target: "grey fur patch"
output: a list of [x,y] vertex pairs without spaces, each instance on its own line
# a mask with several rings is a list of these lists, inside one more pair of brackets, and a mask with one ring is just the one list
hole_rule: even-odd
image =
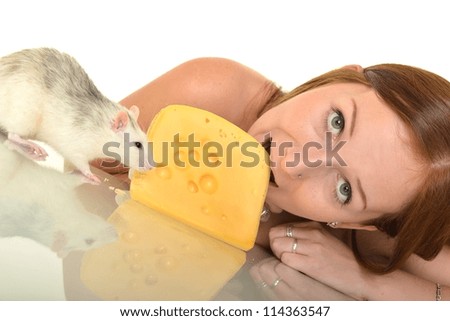
[[37,49],[26,49],[4,57],[0,59],[0,77],[7,77],[12,75],[23,74],[23,78],[33,82],[35,86],[40,86],[45,91],[56,101],[60,101],[61,109],[65,106],[71,106],[67,113],[73,113],[74,122],[74,126],[85,127],[102,126],[118,108],[115,104],[102,95],[80,64],[71,56],[51,48],[39,48]]

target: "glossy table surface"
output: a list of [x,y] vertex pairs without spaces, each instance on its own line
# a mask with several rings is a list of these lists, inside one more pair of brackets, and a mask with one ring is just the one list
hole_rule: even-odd
[[256,246],[247,253],[204,235],[130,200],[127,184],[100,171],[94,171],[104,182],[99,185],[84,184],[80,175],[64,173],[60,165],[58,169],[45,167],[7,148],[4,143],[5,137],[0,134],[0,235],[0,251],[2,258],[0,269],[0,300],[9,300],[349,300],[344,295],[283,264],[264,249]]

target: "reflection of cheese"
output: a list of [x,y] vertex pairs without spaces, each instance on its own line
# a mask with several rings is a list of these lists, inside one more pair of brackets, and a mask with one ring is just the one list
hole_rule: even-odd
[[100,298],[106,300],[204,300],[211,299],[240,268],[245,260],[245,252],[208,236],[185,225],[165,215],[160,214],[132,200],[128,200],[120,205],[109,219],[119,233],[120,239],[114,243],[86,252],[82,260],[81,273],[81,280],[90,290]]
[[212,236],[244,250],[250,249],[254,244],[269,180],[269,170],[266,151],[255,139],[233,124],[212,113],[192,107],[174,105],[164,109],[156,116],[148,132],[148,138],[152,145],[153,155],[153,162],[158,164],[156,168],[144,173],[136,172],[132,179],[130,191],[132,198],[163,213],[170,215],[183,222]]

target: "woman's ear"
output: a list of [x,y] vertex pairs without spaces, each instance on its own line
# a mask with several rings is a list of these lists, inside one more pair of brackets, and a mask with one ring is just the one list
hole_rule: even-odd
[[350,64],[352,65],[348,65],[341,67],[341,69],[345,69],[357,71],[357,72],[361,73],[365,70],[364,69],[362,66],[355,64]]

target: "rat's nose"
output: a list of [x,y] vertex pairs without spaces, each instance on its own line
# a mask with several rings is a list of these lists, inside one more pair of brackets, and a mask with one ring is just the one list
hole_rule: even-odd
[[94,242],[95,244],[95,239],[91,238],[88,238],[84,240],[86,245],[91,246]]
[[149,170],[153,168],[153,167],[147,159],[145,162],[145,167],[144,165],[145,170]]

